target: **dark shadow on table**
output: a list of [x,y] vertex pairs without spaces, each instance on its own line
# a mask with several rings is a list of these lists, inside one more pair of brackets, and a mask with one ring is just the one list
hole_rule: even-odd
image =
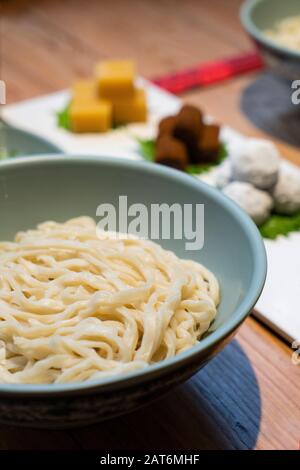
[[258,78],[252,82],[245,89],[241,97],[241,109],[255,126],[269,134],[273,137],[280,139],[291,145],[300,146],[300,104],[297,105],[293,104],[291,97],[295,90],[291,88],[291,81],[285,80],[275,76],[269,71],[258,76]]
[[189,381],[171,392],[160,400],[139,411],[99,424],[71,431],[72,438],[77,441],[79,446],[91,449],[148,450],[171,449],[175,450],[194,449],[250,449],[255,447],[260,426],[261,404],[259,389],[255,374],[247,357],[238,342],[234,340],[225,350]]

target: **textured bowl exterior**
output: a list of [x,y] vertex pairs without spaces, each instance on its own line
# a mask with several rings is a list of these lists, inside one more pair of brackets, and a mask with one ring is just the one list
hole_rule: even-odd
[[38,396],[33,398],[25,395],[7,396],[0,396],[0,423],[25,427],[53,429],[73,428],[107,420],[120,415],[125,414],[147,405],[166,394],[174,387],[184,382],[208,363],[229,341],[234,336],[235,331],[204,354],[198,354],[188,363],[177,369],[165,373],[148,381],[141,381],[131,384],[125,384],[124,388],[114,389],[102,391],[100,387],[94,391],[83,394],[71,394],[60,396]]
[[76,396],[49,398],[37,398],[33,399],[21,398],[1,398],[0,405],[0,420],[2,423],[13,424],[20,426],[24,426],[44,428],[70,428],[90,424],[108,419],[129,412],[149,403],[163,394],[167,392],[170,388],[188,378],[193,374],[194,370],[190,368],[183,372],[178,372],[174,375],[153,381],[147,384],[138,385],[118,391],[88,394],[83,396]]
[[202,367],[226,345],[256,303],[264,284],[266,273],[266,256],[261,236],[253,223],[239,207],[215,189],[186,174],[154,164],[111,158],[63,156],[30,157],[7,161],[0,165],[0,240],[11,239],[18,230],[27,229],[44,220],[54,219],[63,221],[78,215],[95,215],[97,205],[101,202],[111,202],[115,204],[118,194],[128,194],[131,202],[142,202],[146,205],[159,202],[203,203],[205,207],[205,244],[200,252],[186,253],[181,240],[161,241],[164,247],[172,250],[181,257],[188,257],[202,262],[217,275],[221,285],[222,298],[217,317],[208,334],[193,347],[174,357],[135,372],[94,381],[78,383],[41,385],[29,384],[0,384],[0,422],[33,427],[57,428],[72,427],[103,420],[131,411],[150,402],[184,381]]

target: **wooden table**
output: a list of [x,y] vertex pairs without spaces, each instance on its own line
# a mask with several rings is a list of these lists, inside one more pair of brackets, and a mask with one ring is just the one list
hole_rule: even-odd
[[[112,1],[82,0],[2,0],[3,8],[1,15],[1,55],[2,77],[6,82],[9,103],[68,87],[73,79],[90,74],[96,60],[107,57],[132,57],[137,61],[140,73],[149,78],[205,61],[249,50],[252,46],[239,24],[238,11],[241,2],[237,0],[159,0],[116,0]],[[191,380],[148,408],[106,423],[69,431],[24,430],[0,425],[0,449],[128,449],[260,449],[298,449],[300,437],[300,417],[299,398],[300,368],[291,363],[292,348],[251,316],[242,326],[234,341],[214,360]],[[199,105],[219,120],[249,135],[264,135],[254,127],[241,112],[239,106],[241,93],[256,76],[250,74],[216,86],[187,93],[183,99]],[[287,158],[300,163],[299,150],[277,142]]]

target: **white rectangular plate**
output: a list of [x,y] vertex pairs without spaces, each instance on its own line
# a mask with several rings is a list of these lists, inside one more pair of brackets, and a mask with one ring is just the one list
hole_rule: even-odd
[[[150,112],[149,122],[145,124],[136,124],[117,129],[103,135],[95,134],[75,135],[57,127],[56,120],[56,112],[62,109],[70,98],[69,91],[64,91],[32,99],[8,106],[4,111],[4,117],[11,124],[39,135],[50,140],[66,152],[75,154],[98,155],[136,159],[140,158],[138,151],[138,145],[134,137],[147,138],[152,138],[156,132],[157,123],[163,116],[174,113],[180,108],[181,100],[140,78],[138,80],[141,85],[146,87]],[[256,306],[256,313],[262,321],[266,323],[289,341],[300,340],[300,304],[299,300],[300,286],[300,233],[294,233],[287,237],[280,237],[274,241],[265,240],[268,260],[268,272],[266,284],[261,297]],[[232,129],[224,126],[222,130],[222,138],[227,142],[243,137]],[[210,183],[210,174],[201,178]]]

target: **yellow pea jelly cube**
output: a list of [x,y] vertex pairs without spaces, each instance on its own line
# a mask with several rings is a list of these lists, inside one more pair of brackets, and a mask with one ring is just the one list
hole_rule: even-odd
[[134,95],[134,82],[135,70],[134,63],[130,61],[120,60],[118,61],[103,61],[96,66],[96,81],[98,86],[99,96],[103,98],[112,99],[122,97],[128,97]]
[[123,124],[135,122],[145,122],[147,119],[147,106],[145,90],[143,89],[136,89],[132,98],[113,100],[113,121],[118,124]]
[[78,80],[73,84],[72,91],[72,98],[74,102],[83,102],[92,101],[97,99],[97,95],[96,84],[94,80]]
[[112,107],[111,103],[103,100],[95,101],[82,103],[80,102],[72,102],[70,106],[70,122],[72,131],[77,133],[92,132],[104,132],[108,131],[111,127],[112,123]]

